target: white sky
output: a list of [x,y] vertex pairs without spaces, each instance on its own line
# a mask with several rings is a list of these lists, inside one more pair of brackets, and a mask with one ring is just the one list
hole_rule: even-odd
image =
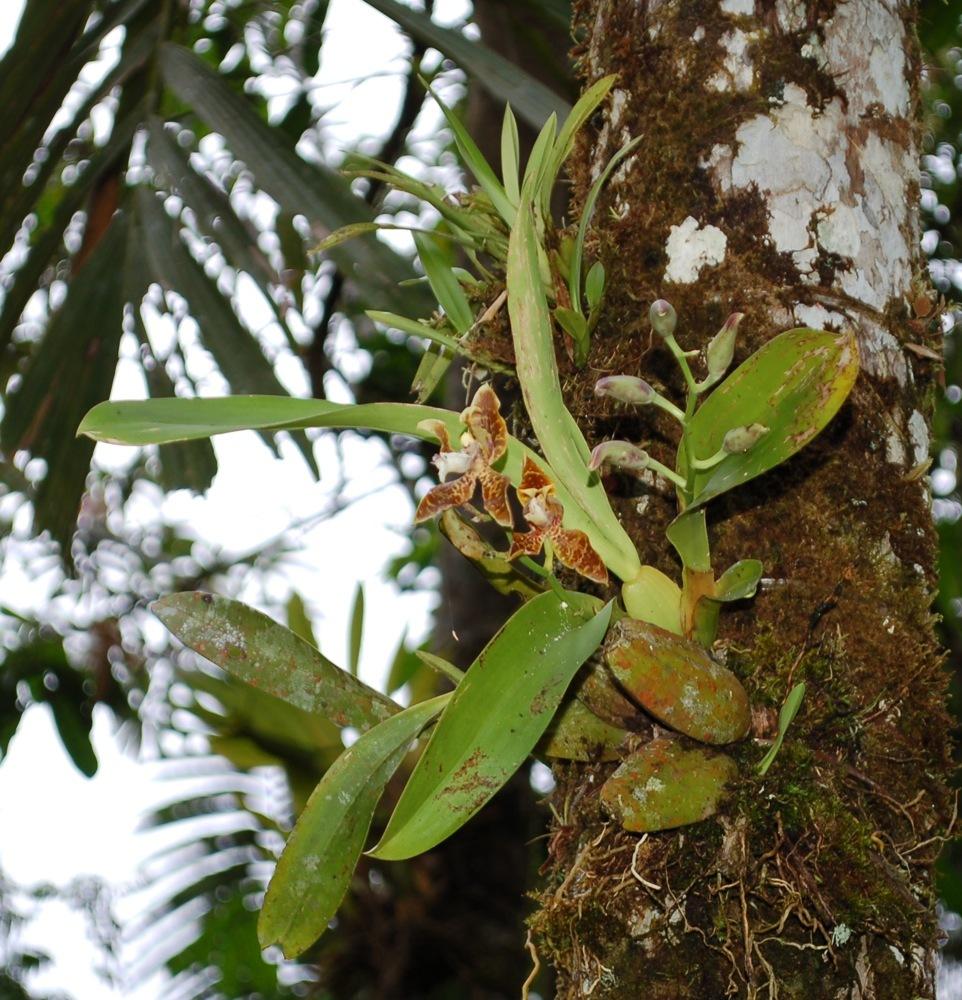
[[[140,817],[162,794],[149,766],[122,752],[114,737],[109,711],[97,711],[93,738],[101,768],[90,781],[78,773],[63,750],[46,707],[28,710],[0,768],[0,867],[16,882],[27,885],[45,882],[61,886],[82,875],[101,877],[119,891],[135,882],[151,838],[135,831]],[[400,595],[382,579],[385,562],[402,551],[412,509],[401,489],[392,488],[347,509],[305,535],[300,556],[287,565],[284,581],[274,581],[271,599],[283,600],[292,586],[308,601],[321,647],[334,661],[345,662],[350,605],[357,582],[364,582],[367,608],[361,675],[378,684],[404,627],[415,639],[428,631],[432,598],[428,595]],[[281,533],[291,522],[322,509],[327,492],[326,483],[314,484],[294,447],[284,448],[282,461],[275,460],[253,434],[238,434],[216,440],[220,471],[205,499],[178,494],[166,500],[165,514],[189,524],[196,536],[241,553]],[[405,44],[394,24],[357,0],[334,0],[328,19],[330,39],[325,45],[321,82],[369,79],[359,87],[347,82],[324,90],[325,101],[341,100],[330,134],[346,146],[360,133],[377,135],[391,126],[397,107],[396,78],[378,75],[387,67],[398,69]],[[159,994],[161,977],[143,984],[136,990],[111,991],[95,973],[96,951],[86,936],[84,917],[59,904],[45,904],[22,938],[54,955],[53,968],[35,978],[32,989],[59,989],[75,1000],[151,1000]],[[382,444],[357,439],[345,449],[352,494],[359,495],[385,480]],[[0,602],[23,608],[38,600],[37,581],[8,565],[0,579]],[[24,0],[3,0],[0,16],[0,54],[10,45]],[[129,460],[129,451],[98,445],[97,459],[106,465]],[[120,374],[114,397],[141,395],[136,381]],[[459,0],[438,5],[447,21],[464,15],[465,5]],[[329,441],[315,448],[322,466],[331,455]]]

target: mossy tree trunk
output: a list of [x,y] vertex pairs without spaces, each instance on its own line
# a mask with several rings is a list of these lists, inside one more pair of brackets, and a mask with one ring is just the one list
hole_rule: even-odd
[[[558,997],[722,998],[729,997],[902,999],[933,996],[937,933],[931,871],[952,813],[942,659],[933,633],[934,541],[925,473],[940,331],[918,251],[918,54],[911,4],[894,0],[691,0],[577,0],[575,17],[583,82],[618,73],[612,101],[575,154],[574,216],[592,178],[630,136],[646,138],[606,190],[592,239],[610,277],[606,305],[586,372],[567,371],[566,398],[591,442],[614,436],[646,440],[655,457],[670,463],[675,440],[671,426],[628,417],[591,396],[598,375],[627,371],[679,390],[673,367],[644,320],[651,300],[665,296],[679,311],[679,342],[700,348],[732,311],[745,312],[736,361],[792,325],[858,331],[863,370],[850,401],[820,439],[789,463],[711,509],[710,526],[716,570],[747,556],[763,560],[766,578],[757,599],[724,614],[716,651],[742,677],[755,706],[755,736],[734,749],[743,775],[720,816],[697,825],[640,839],[616,829],[598,807],[597,790],[610,766],[559,767],[548,884],[532,922],[540,955],[558,971]],[[616,507],[646,560],[680,577],[663,532],[674,511],[673,496],[624,480],[613,486]],[[809,692],[782,751],[764,780],[754,770],[786,692],[801,679]]]

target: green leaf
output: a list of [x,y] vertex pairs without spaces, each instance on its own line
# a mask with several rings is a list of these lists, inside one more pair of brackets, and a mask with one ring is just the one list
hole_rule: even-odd
[[[510,239],[507,272],[508,304],[515,351],[517,372],[529,418],[540,446],[557,478],[556,486],[567,490],[590,527],[586,529],[593,546],[608,567],[625,580],[631,580],[641,567],[636,550],[612,510],[600,479],[589,472],[587,465],[588,448],[579,428],[564,405],[558,372],[549,313],[541,282],[533,212],[529,193],[522,201]],[[570,528],[569,518],[575,514],[558,492],[565,507],[565,522]]]
[[271,284],[280,284],[281,279],[257,245],[257,234],[237,216],[228,196],[208,179],[200,174],[191,166],[189,157],[160,120],[153,116],[148,123],[148,160],[162,181],[173,190],[179,193],[195,214],[200,229],[216,241],[232,265],[244,271],[254,279],[270,306],[275,306],[271,293]]
[[414,654],[421,663],[435,673],[447,679],[456,687],[464,679],[465,673],[449,661],[438,655],[423,649],[417,649]]
[[31,358],[18,388],[8,396],[0,436],[7,455],[23,448],[46,460],[48,471],[36,494],[35,529],[48,528],[65,552],[74,529],[93,450],[89,442],[75,440],[69,431],[86,409],[110,395],[123,325],[123,287],[127,218],[117,214],[84,263],[75,262],[75,273],[64,304],[51,316],[44,337]]
[[447,540],[464,556],[469,559],[495,590],[505,595],[516,594],[526,601],[547,588],[544,580],[531,580],[520,572],[517,561],[508,561],[504,552],[496,549],[481,537],[479,533],[452,509],[443,512],[439,520],[439,528]]
[[317,644],[312,622],[305,603],[300,594],[294,591],[288,599],[286,606],[287,626],[294,634],[316,648]]
[[726,570],[716,583],[715,588],[714,599],[723,602],[730,602],[753,597],[756,592],[763,569],[761,561],[754,559],[738,561]]
[[[174,398],[176,394],[174,385],[163,363],[154,357],[141,312],[142,301],[150,280],[145,254],[143,232],[137,220],[132,219],[127,243],[126,264],[126,288],[125,297],[132,306],[130,313],[134,332],[140,344],[142,368],[149,395],[153,398]],[[213,447],[209,440],[198,440],[162,445],[158,448],[161,465],[159,482],[166,491],[185,488],[201,493],[209,487],[217,471],[217,462]]]
[[588,328],[587,321],[584,315],[572,309],[558,306],[552,313],[562,328],[581,347],[587,344]]
[[533,145],[525,168],[524,185],[529,188],[535,203],[541,205],[544,201],[544,193],[547,192],[547,201],[550,202],[551,188],[553,181],[547,177],[548,164],[557,133],[557,118],[553,114],[543,126]]
[[301,953],[324,932],[345,895],[365,841],[379,797],[417,735],[443,708],[452,695],[443,695],[404,710],[369,730],[339,757],[312,793],[290,836],[270,882],[258,923],[258,937],[262,948],[278,944],[289,959]]
[[593,183],[585,199],[572,252],[569,270],[569,289],[572,307],[581,309],[581,286],[584,246],[587,230],[593,216],[596,204],[602,189],[614,170],[645,137],[639,136],[629,142],[613,155],[605,168]]
[[[565,119],[551,153],[546,172],[546,183],[550,201],[550,189],[554,184],[563,165],[572,151],[577,134],[588,119],[608,94],[617,77],[613,74],[598,80],[585,91]],[[548,213],[548,201],[543,201],[541,207],[544,214]]]
[[455,353],[451,350],[442,345],[432,343],[422,356],[412,381],[411,390],[419,404],[430,398],[454,361]]
[[396,861],[426,851],[451,835],[480,809],[519,767],[548,726],[574,674],[602,641],[612,612],[610,603],[599,612],[597,599],[566,591],[563,602],[551,591],[524,603],[487,645],[454,692],[408,782],[378,846],[369,853],[376,857]]
[[[845,401],[855,381],[859,367],[858,348],[852,333],[835,334],[801,328],[781,333],[758,350],[715,389],[688,424],[688,437],[694,458],[705,459],[717,453],[728,430],[757,422],[770,429],[749,451],[728,455],[710,470],[695,472],[693,507],[701,506],[715,497],[776,467],[804,447],[824,428]],[[684,453],[680,451],[678,460],[679,472],[685,473]]]
[[585,296],[590,312],[594,312],[600,304],[603,296],[605,284],[605,269],[603,263],[599,260],[592,265],[587,274],[585,281]]
[[[282,758],[286,752],[289,759],[309,755],[308,759],[316,758],[319,748],[342,748],[341,728],[322,715],[296,707],[290,703],[231,675],[217,676],[200,669],[178,670],[177,677],[196,692],[203,692],[215,698],[223,708],[225,714],[211,713],[206,717],[216,731],[231,734],[242,734]],[[191,710],[196,714],[204,709],[198,702]]]
[[757,767],[759,775],[765,775],[776,757],[783,743],[787,730],[800,708],[806,692],[806,686],[804,682],[800,682],[794,686],[780,709],[777,735],[771,747]]
[[[178,223],[169,216],[153,191],[141,186],[135,192],[138,221],[143,228],[146,255],[154,279],[165,289],[175,291],[187,300],[191,315],[197,324],[202,342],[210,352],[223,376],[235,392],[286,395],[286,391],[275,374],[273,364],[266,358],[258,341],[235,313],[232,306],[180,238]],[[295,436],[295,442],[312,471],[318,472],[310,443],[303,434]]]
[[[139,70],[155,48],[158,34],[153,28],[139,32],[134,38],[128,33],[119,62],[98,85],[90,90],[82,104],[72,113],[69,121],[59,127],[55,134],[43,144],[44,154],[43,162],[39,162],[34,155],[35,150],[32,145],[28,151],[32,162],[30,185],[22,182],[22,172],[17,178],[17,183],[5,190],[0,184],[0,246],[9,246],[17,230],[28,213],[47,199],[49,194],[48,183],[53,175],[63,169],[63,157],[76,136],[79,126],[90,118],[92,111],[112,90]],[[22,93],[14,104],[26,107]],[[57,105],[57,118],[68,109]],[[0,67],[0,81],[9,81]],[[30,105],[31,117],[37,113],[36,105]],[[35,75],[38,69],[35,64],[30,66],[30,72]],[[4,173],[4,166],[0,164],[0,174]],[[43,116],[36,115],[39,122]],[[45,100],[53,95],[47,94]]]
[[43,285],[44,273],[50,265],[60,264],[63,234],[76,212],[83,209],[94,186],[128,156],[131,139],[138,124],[140,108],[134,108],[129,115],[117,121],[105,146],[94,154],[75,182],[61,191],[49,224],[33,234],[27,258],[14,274],[12,283],[6,290],[0,317],[0,346],[6,346],[25,308],[39,285]]
[[451,266],[448,256],[442,253],[432,238],[419,233],[413,236],[420,260],[432,290],[452,325],[462,336],[468,332],[474,323],[474,313]]
[[687,749],[674,739],[656,738],[627,758],[602,786],[600,798],[602,806],[624,829],[639,833],[655,832],[687,825],[704,820],[716,812],[730,783],[738,776],[737,764],[728,756],[696,747]]
[[[475,240],[460,230],[447,232],[425,229],[420,227],[379,222],[361,222],[348,225],[329,235],[312,248],[313,253],[322,253],[365,234],[389,230],[423,234],[437,238],[445,238],[460,244],[470,250],[478,249]],[[406,279],[402,284],[406,287],[416,283],[419,279]]]
[[186,645],[235,677],[298,708],[324,716],[339,726],[351,726],[364,730],[393,715],[399,709],[393,701],[359,681],[324,657],[319,651],[289,630],[256,610],[236,601],[197,591],[170,595],[154,602],[150,608],[170,631]]
[[359,176],[379,181],[397,190],[411,195],[431,205],[455,231],[467,233],[477,242],[491,241],[496,245],[491,249],[506,249],[502,220],[497,219],[497,229],[492,226],[496,217],[474,210],[469,211],[451,202],[443,188],[437,185],[430,185],[411,177],[393,166],[354,152],[350,158],[366,165],[367,170],[344,170],[345,176]]
[[[385,433],[398,433],[433,442],[434,436],[419,425],[426,420],[441,420],[455,440],[462,430],[458,413],[440,408],[415,404],[381,403],[355,405],[275,396],[239,396],[201,399],[167,399],[105,402],[94,408],[86,415],[77,432],[109,443],[133,445],[158,444],[201,438],[242,430],[280,430],[312,427],[347,428],[364,428]],[[558,477],[554,477],[543,459],[516,439],[509,436],[507,454],[500,470],[517,486],[520,482],[523,463],[527,456],[552,476],[558,498],[565,509],[564,523],[570,530],[598,531]],[[574,426],[571,416],[564,410],[568,421]]]
[[[304,214],[314,229],[315,241],[348,224],[373,220],[372,209],[352,192],[347,180],[323,165],[309,163],[300,157],[279,131],[263,121],[248,101],[234,91],[223,76],[211,70],[192,51],[167,42],[160,49],[159,64],[166,85],[226,140],[233,153],[253,172],[258,186],[271,195],[288,215]],[[343,273],[366,289],[376,288],[378,297],[399,312],[421,312],[424,299],[415,292],[399,289],[398,283],[412,275],[409,264],[372,234],[358,240],[349,251],[337,247],[331,253]]]
[[506,195],[513,205],[517,205],[520,195],[519,179],[520,173],[520,144],[517,123],[511,108],[510,104],[506,104],[503,118],[501,140],[501,156],[502,174]]
[[521,117],[534,128],[539,128],[551,112],[563,115],[569,112],[569,105],[545,85],[491,48],[466,38],[460,32],[437,25],[427,15],[395,0],[364,0],[368,4],[394,20],[417,40],[437,50],[454,61],[494,97],[503,102],[512,101]]
[[2,244],[5,249],[20,220],[13,217],[9,203],[16,199],[22,187],[22,178],[51,121],[60,109],[79,69],[72,57],[80,46],[84,24],[90,12],[89,0],[63,0],[62,4],[27,4],[18,26],[15,42],[6,52],[0,65],[0,131],[4,138],[3,152],[0,158],[0,216],[6,223],[2,228]]
[[676,550],[686,568],[702,573],[711,571],[710,549],[707,531],[706,516],[703,508],[685,511],[671,522],[666,531],[666,537]]
[[441,109],[454,135],[455,141],[464,162],[488,197],[495,209],[509,227],[513,225],[517,209],[510,201],[495,173],[468,132],[453,111],[447,107],[429,85],[428,90]]
[[630,618],[623,618],[614,625],[605,642],[605,661],[621,689],[658,721],[702,743],[726,744],[745,738],[751,725],[751,710],[747,694],[737,676],[717,662],[697,643],[659,627]]
[[358,677],[363,635],[365,601],[363,585],[358,583],[355,593],[351,615],[349,637],[349,666],[350,672],[354,677]]
[[459,350],[459,344],[457,340],[442,331],[415,320],[410,319],[393,313],[374,310],[367,310],[366,315],[373,321],[414,336],[426,339],[433,343],[441,345],[455,352]]
[[571,698],[560,708],[538,747],[538,754],[548,757],[581,761],[605,761],[616,760],[623,756],[624,749],[631,735],[628,731],[604,721],[597,716],[577,698]]
[[55,697],[48,700],[61,742],[76,767],[87,777],[91,777],[97,772],[98,762],[90,738],[90,719],[84,717],[79,706],[69,699],[62,697]]
[[385,689],[388,695],[392,695],[407,683],[421,667],[421,662],[416,656],[414,652],[407,647],[407,635],[406,630],[402,635],[389,669]]

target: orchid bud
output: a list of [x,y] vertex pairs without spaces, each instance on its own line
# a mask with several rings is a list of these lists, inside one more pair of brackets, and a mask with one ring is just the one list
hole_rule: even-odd
[[732,313],[707,346],[706,355],[708,371],[708,377],[705,382],[710,385],[716,383],[725,373],[733,361],[736,336],[738,327],[744,317],[743,313]]
[[722,448],[727,454],[738,454],[747,452],[765,435],[769,432],[769,428],[759,423],[753,423],[749,425],[733,428],[726,433],[723,439]]
[[677,322],[677,314],[673,306],[664,299],[658,299],[652,303],[649,313],[649,317],[652,327],[657,334],[666,340],[673,335]]
[[601,397],[610,397],[619,402],[635,405],[644,405],[650,403],[654,399],[655,391],[647,382],[640,378],[627,375],[615,375],[601,378],[596,383],[594,389],[595,395]]
[[630,472],[640,472],[648,466],[649,456],[645,451],[627,441],[612,440],[601,443],[592,450],[588,468],[592,471],[596,471],[605,463]]

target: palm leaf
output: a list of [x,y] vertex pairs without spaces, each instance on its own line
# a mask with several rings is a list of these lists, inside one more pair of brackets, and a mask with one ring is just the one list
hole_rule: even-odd
[[[169,88],[225,139],[236,156],[254,173],[258,184],[289,213],[306,215],[317,241],[347,224],[373,220],[372,210],[352,192],[347,181],[325,165],[308,163],[238,95],[222,77],[208,68],[194,53],[166,42],[160,49],[159,65]],[[401,313],[417,312],[422,292],[399,289],[400,282],[414,275],[409,263],[370,234],[355,241],[350,250],[335,247],[330,254],[345,274],[363,280],[366,296],[385,302]]]
[[572,109],[567,102],[544,84],[487,46],[471,41],[459,32],[435,24],[429,16],[395,0],[365,0],[365,2],[393,20],[417,40],[439,51],[453,60],[495,98],[504,103],[511,102],[518,114],[533,128],[539,129],[553,112],[562,120]]

